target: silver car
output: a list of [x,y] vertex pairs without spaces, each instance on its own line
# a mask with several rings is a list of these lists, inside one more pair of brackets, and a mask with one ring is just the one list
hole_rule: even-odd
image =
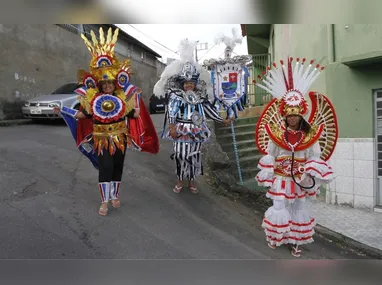
[[74,93],[74,90],[82,86],[77,83],[69,83],[60,87],[49,95],[44,95],[31,99],[27,100],[22,108],[22,112],[24,117],[30,119],[61,119],[61,115],[57,114],[53,112],[54,107],[65,106],[75,109],[79,109],[80,104],[77,98],[79,95]]

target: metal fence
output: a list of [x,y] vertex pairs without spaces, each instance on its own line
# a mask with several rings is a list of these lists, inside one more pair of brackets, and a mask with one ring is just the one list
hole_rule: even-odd
[[267,66],[270,66],[271,62],[271,54],[267,54],[256,54],[252,55],[253,59],[252,61],[252,65],[248,67],[250,73],[250,77],[248,81],[248,104],[251,106],[261,106],[267,104],[273,97],[268,93],[251,82],[254,80],[257,80],[257,75],[261,74],[261,72],[265,71]]

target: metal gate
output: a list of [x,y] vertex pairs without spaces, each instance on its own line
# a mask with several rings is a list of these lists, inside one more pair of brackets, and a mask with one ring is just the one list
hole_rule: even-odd
[[268,103],[272,98],[270,94],[253,84],[251,80],[257,80],[257,75],[258,75],[265,71],[267,66],[270,66],[271,62],[271,54],[253,54],[252,66],[249,68],[251,77],[248,83],[248,97],[249,105],[254,106],[260,106]]
[[377,156],[376,158],[377,162],[377,173],[378,181],[377,186],[378,184],[377,195],[377,199],[376,203],[378,206],[382,206],[382,89],[380,90],[375,91],[374,97],[375,103],[375,113],[374,111],[375,117],[375,136]]

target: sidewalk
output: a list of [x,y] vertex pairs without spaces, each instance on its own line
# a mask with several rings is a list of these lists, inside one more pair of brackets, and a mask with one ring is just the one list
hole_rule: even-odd
[[[317,226],[315,227],[316,233],[321,235],[334,242],[346,244],[352,248],[356,249],[378,259],[382,259],[382,213],[371,210],[363,210],[349,207],[330,204],[325,203],[325,191],[322,189],[321,194],[316,200],[307,199],[309,210],[317,222]],[[253,179],[247,181],[242,187],[250,192],[248,193],[256,194],[254,201],[261,204],[264,202],[265,192],[254,190],[258,182]],[[261,195],[264,196],[260,199]]]
[[[318,225],[324,227],[321,231],[319,227],[317,232],[321,233],[326,230],[334,232],[344,236],[343,238],[348,239],[347,242],[354,243],[354,242],[364,244],[364,249],[369,251],[375,249],[382,252],[382,213],[371,211],[373,210],[364,210],[352,208],[344,206],[339,206],[326,203],[318,198],[317,200],[308,202],[310,207],[309,208],[313,217],[315,217]],[[327,236],[333,235],[329,233],[322,233]]]

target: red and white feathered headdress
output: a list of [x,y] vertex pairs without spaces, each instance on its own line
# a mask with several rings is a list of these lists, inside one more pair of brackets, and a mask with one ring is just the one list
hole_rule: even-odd
[[314,65],[314,60],[311,60],[308,66],[306,68],[306,59],[297,58],[293,67],[293,58],[288,56],[287,65],[286,67],[283,60],[279,61],[282,65],[278,66],[273,62],[273,70],[271,67],[267,67],[267,72],[263,72],[263,78],[260,74],[258,77],[260,82],[253,81],[257,86],[270,93],[274,97],[281,101],[279,105],[279,112],[284,117],[291,115],[298,115],[303,116],[308,113],[308,104],[305,97],[308,93],[310,87],[320,74],[324,67],[322,67],[318,64],[312,69]]

